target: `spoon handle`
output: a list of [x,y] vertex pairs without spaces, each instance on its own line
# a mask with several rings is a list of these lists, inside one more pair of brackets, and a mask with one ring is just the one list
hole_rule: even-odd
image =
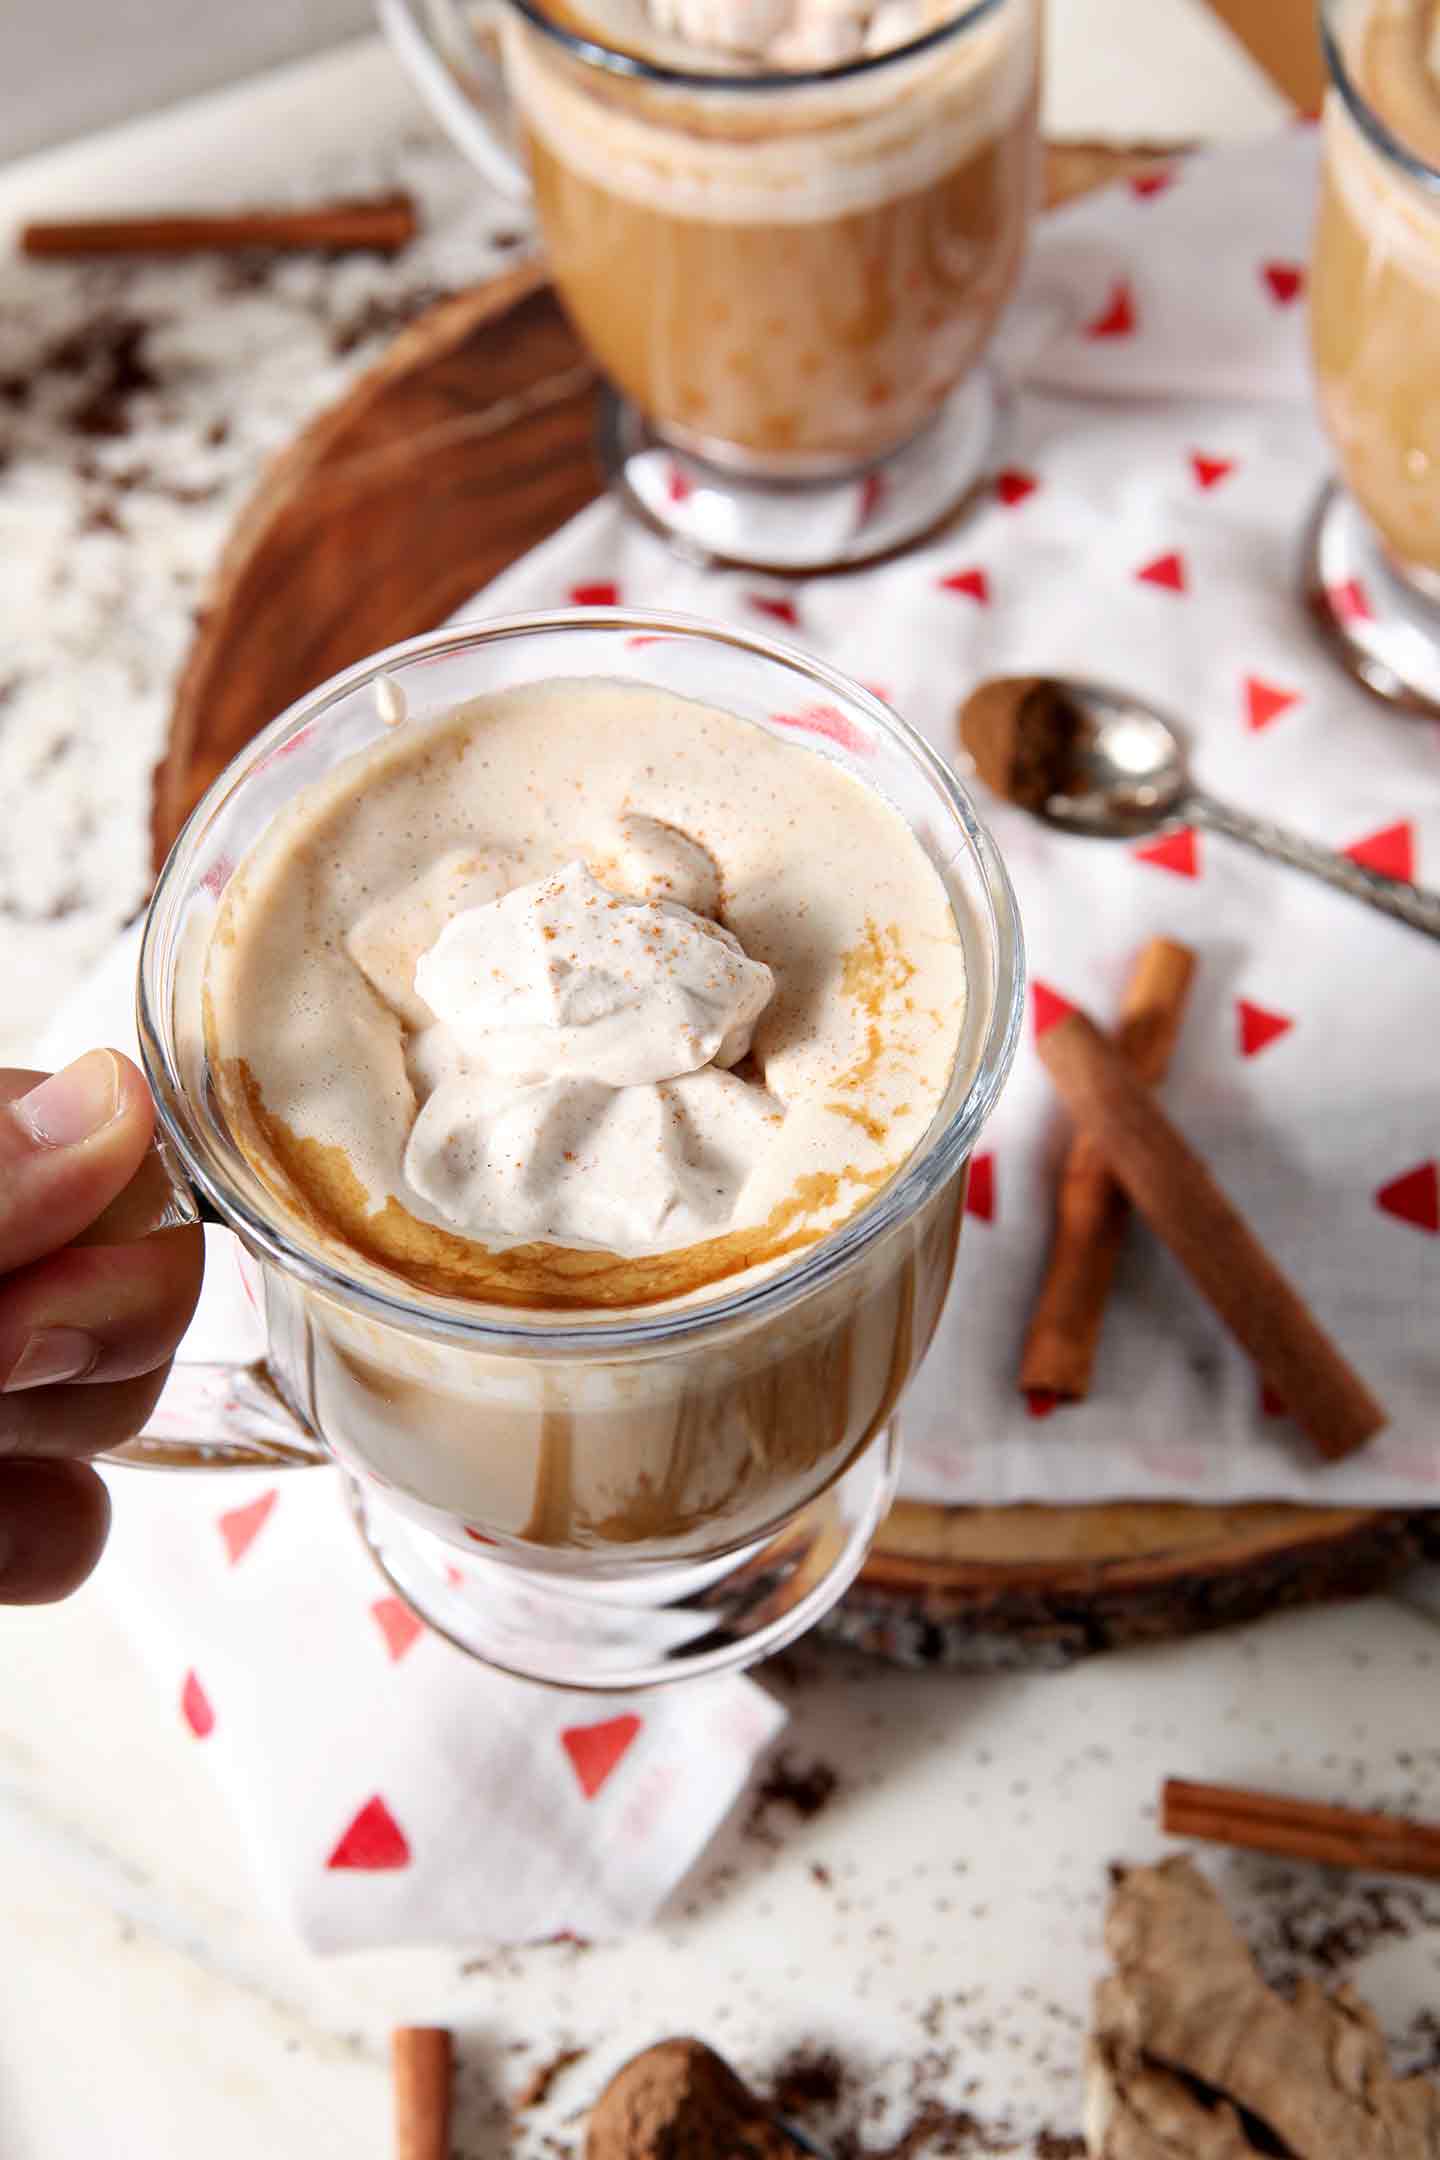
[[1367,903],[1394,918],[1433,937],[1440,938],[1440,892],[1370,870],[1338,852],[1302,838],[1271,822],[1235,809],[1197,791],[1187,796],[1182,810],[1192,823],[1246,844],[1264,854],[1310,874],[1334,888]]

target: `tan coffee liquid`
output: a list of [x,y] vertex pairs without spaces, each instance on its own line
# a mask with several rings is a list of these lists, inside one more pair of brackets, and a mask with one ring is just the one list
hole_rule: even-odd
[[[919,845],[890,805],[832,761],[737,717],[636,684],[560,681],[489,696],[424,727],[411,722],[300,794],[227,886],[208,965],[207,1010],[211,1061],[234,1137],[277,1198],[323,1236],[425,1291],[541,1311],[647,1306],[696,1296],[783,1261],[847,1219],[891,1179],[926,1132],[950,1079],[965,1002],[964,956],[947,894]],[[719,919],[776,978],[745,1069],[785,1107],[746,1180],[729,1230],[688,1248],[626,1253],[465,1233],[437,1219],[405,1182],[404,1151],[425,1087],[414,1057],[425,1017],[405,974],[456,908],[497,897],[578,857],[611,889],[636,870],[620,836],[638,814],[653,829],[684,836],[716,866]],[[356,934],[376,913],[396,926],[384,962],[356,963]]]
[[898,60],[849,83],[752,95],[690,93],[610,76],[574,60],[519,24],[506,55],[525,129],[546,246],[560,295],[605,372],[672,440],[714,457],[776,470],[842,468],[885,454],[915,434],[977,361],[1018,275],[1028,217],[1036,195],[1036,49],[1028,6],[1018,3],[923,57]]
[[[1332,89],[1325,117],[1325,165],[1312,280],[1311,335],[1322,410],[1346,483],[1401,566],[1440,578],[1440,225],[1440,192],[1427,190],[1363,137]],[[1357,89],[1374,114],[1411,155],[1440,177],[1440,58],[1429,0],[1383,0],[1355,15],[1345,46]]]

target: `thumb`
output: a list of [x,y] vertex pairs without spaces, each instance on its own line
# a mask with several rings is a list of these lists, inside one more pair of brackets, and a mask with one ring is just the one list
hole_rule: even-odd
[[146,1153],[154,1123],[153,1105],[142,1076],[130,1060],[111,1050],[95,1050],[11,1100],[0,1102],[0,1275],[68,1245],[130,1180]]

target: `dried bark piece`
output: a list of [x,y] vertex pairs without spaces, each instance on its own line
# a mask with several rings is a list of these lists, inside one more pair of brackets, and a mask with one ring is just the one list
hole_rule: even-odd
[[[1297,2160],[1440,2160],[1440,2092],[1425,2079],[1394,2080],[1380,2031],[1363,2003],[1348,1989],[1331,1996],[1307,1982],[1290,2003],[1266,1986],[1215,1892],[1187,1859],[1125,1874],[1114,1891],[1106,1933],[1116,1971],[1097,1991],[1092,2073],[1096,2126],[1090,2137],[1094,2160],[1162,2160],[1173,2154],[1223,2160],[1264,2150],[1246,2120],[1263,2127]],[[1188,2092],[1185,2080],[1196,2081],[1206,2093]]]

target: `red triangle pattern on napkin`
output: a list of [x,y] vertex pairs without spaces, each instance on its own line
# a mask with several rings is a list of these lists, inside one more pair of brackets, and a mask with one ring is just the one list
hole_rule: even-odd
[[1235,469],[1235,460],[1211,457],[1197,452],[1192,454],[1190,462],[1198,486],[1205,491],[1213,489],[1229,476]]
[[1034,1031],[1037,1038],[1053,1026],[1078,1009],[1073,1003],[1041,981],[1036,980],[1031,984]]
[[1292,1029],[1295,1023],[1289,1018],[1268,1010],[1242,998],[1236,1000],[1238,1042],[1241,1056],[1251,1058]]
[[393,1871],[409,1866],[412,1855],[408,1840],[382,1798],[376,1794],[357,1812],[326,1861],[327,1870],[370,1872]]
[[985,1153],[973,1157],[970,1163],[966,1199],[966,1212],[985,1222],[993,1221],[995,1210],[995,1183],[993,1154]]
[[1137,569],[1135,573],[1136,579],[1179,594],[1186,593],[1188,583],[1184,557],[1178,552],[1171,551],[1164,554]]
[[192,1669],[186,1674],[182,1689],[180,1705],[183,1719],[196,1739],[207,1739],[214,1729],[215,1721],[214,1711],[208,1696],[197,1675]]
[[1302,264],[1272,262],[1261,265],[1261,275],[1265,285],[1276,304],[1283,307],[1291,305],[1303,292],[1305,285],[1305,272]]
[[1138,324],[1138,314],[1132,288],[1127,280],[1120,280],[1113,284],[1106,307],[1086,325],[1084,334],[1088,339],[1099,340],[1127,338],[1135,334]]
[[392,1662],[400,1662],[424,1632],[424,1623],[399,1597],[389,1596],[375,1601],[369,1609],[379,1628]]
[[1430,1159],[1379,1188],[1374,1200],[1379,1209],[1401,1221],[1432,1235],[1440,1234],[1440,1165]]
[[611,580],[575,585],[569,595],[572,604],[576,606],[613,606],[619,604],[619,586]]
[[800,619],[795,603],[790,598],[751,593],[746,596],[748,603],[753,609],[789,626],[798,627]]
[[1251,731],[1261,731],[1280,715],[1300,702],[1300,693],[1285,689],[1256,676],[1246,676],[1243,681],[1247,724]]
[[981,606],[987,605],[990,597],[988,581],[984,569],[971,569],[946,576],[940,580],[942,588],[973,599]]
[[1151,199],[1165,191],[1173,185],[1176,177],[1173,171],[1166,169],[1152,173],[1143,173],[1132,177],[1129,183],[1132,194],[1142,200]]
[[1337,618],[1344,622],[1373,621],[1373,611],[1366,588],[1359,579],[1351,579],[1334,584],[1326,589],[1327,599]]
[[1188,878],[1197,878],[1200,874],[1200,861],[1197,835],[1192,827],[1184,827],[1134,849],[1134,856],[1136,860]]
[[576,1779],[586,1800],[594,1799],[604,1786],[642,1729],[642,1720],[631,1712],[593,1725],[569,1728],[561,1732],[560,1739],[573,1768]]
[[1019,468],[1007,468],[997,474],[995,480],[995,492],[1000,503],[1007,507],[1015,507],[1038,490],[1039,482],[1033,474]]
[[1346,848],[1343,852],[1356,863],[1386,876],[1406,881],[1413,880],[1415,873],[1415,850],[1413,829],[1409,821],[1399,821],[1372,834]]
[[217,1521],[228,1555],[230,1566],[236,1565],[247,1553],[272,1512],[278,1499],[278,1491],[273,1488],[246,1505],[222,1514]]

